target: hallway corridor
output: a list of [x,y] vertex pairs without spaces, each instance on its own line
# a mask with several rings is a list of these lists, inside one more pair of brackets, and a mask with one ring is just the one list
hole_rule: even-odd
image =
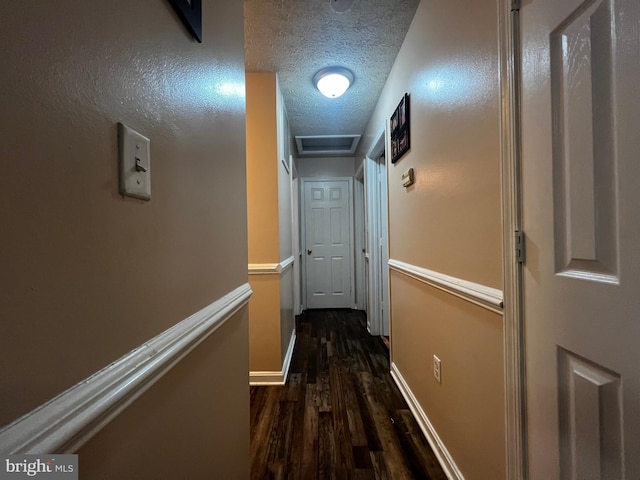
[[281,478],[304,479],[442,479],[446,477],[389,373],[389,353],[381,340],[366,333],[364,313],[348,310],[307,310],[297,318],[297,341],[286,386],[251,387],[251,479]]

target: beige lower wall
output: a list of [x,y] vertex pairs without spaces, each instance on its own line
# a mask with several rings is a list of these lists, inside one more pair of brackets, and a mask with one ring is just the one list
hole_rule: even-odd
[[249,479],[249,443],[248,338],[248,308],[244,307],[180,362],[161,379],[79,450],[80,477],[84,480],[103,479],[209,479],[213,478]]
[[[391,270],[390,278],[392,317],[391,327],[392,359],[415,396],[466,480],[505,479],[504,399],[503,368],[503,320],[502,316],[399,273]],[[442,383],[438,384],[432,374],[432,357],[435,353],[441,360]]]
[[280,276],[272,274],[256,275],[249,275],[249,283],[253,291],[249,304],[250,319],[249,326],[250,364],[250,372],[276,372],[282,370],[282,360],[284,353],[281,352],[282,345],[280,299]]

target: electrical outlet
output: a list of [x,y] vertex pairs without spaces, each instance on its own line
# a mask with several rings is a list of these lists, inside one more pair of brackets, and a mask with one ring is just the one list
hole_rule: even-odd
[[433,373],[434,377],[438,383],[441,383],[441,360],[435,355],[433,355]]

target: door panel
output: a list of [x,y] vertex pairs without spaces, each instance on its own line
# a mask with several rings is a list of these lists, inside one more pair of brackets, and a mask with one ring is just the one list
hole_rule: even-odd
[[559,366],[560,432],[565,432],[561,439],[561,470],[566,478],[577,479],[614,479],[623,478],[623,440],[621,401],[621,379],[620,375],[560,348],[559,355]]
[[305,208],[306,276],[306,300],[308,308],[349,308],[353,306],[352,290],[353,262],[353,254],[351,240],[351,212],[350,208],[351,188],[348,180],[338,180],[336,181],[308,181],[304,182]]
[[527,260],[523,272],[529,463],[531,479],[640,479],[640,461],[636,453],[640,448],[640,347],[640,255],[638,245],[640,238],[640,187],[639,137],[640,111],[637,90],[640,68],[638,29],[640,11],[637,0],[538,0],[524,3],[521,14],[523,55],[522,136],[523,225],[527,241]]
[[615,201],[617,194],[613,156],[612,87],[610,79],[611,68],[613,64],[612,51],[611,5],[609,1],[601,0],[583,5],[572,13],[551,35],[551,82],[554,120],[553,141],[556,195],[554,213],[556,224],[556,244],[563,246],[556,251],[556,269],[566,275],[587,276],[593,280],[617,283],[617,229],[615,223]]

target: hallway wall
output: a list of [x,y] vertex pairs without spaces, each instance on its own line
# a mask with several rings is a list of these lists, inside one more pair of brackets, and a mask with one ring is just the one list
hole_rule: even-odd
[[340,177],[351,177],[355,176],[356,166],[355,158],[351,157],[302,157],[298,159],[298,170],[300,177],[323,177],[327,178]]
[[[64,2],[40,2],[28,8],[14,2],[0,3],[0,36],[3,70],[0,92],[2,141],[0,145],[0,222],[3,228],[0,267],[0,426],[8,424],[240,286],[246,284],[247,245],[246,222],[243,3],[223,1],[214,8],[203,8],[203,44],[194,41],[168,2],[114,0],[106,3],[71,0]],[[241,309],[162,379],[125,410],[96,440],[103,460],[84,462],[81,449],[82,478],[125,478],[154,460],[173,456],[176,464],[189,464],[190,479],[216,471],[226,478],[248,478],[248,368],[246,309]],[[119,196],[117,122],[125,123],[151,139],[151,200],[147,202]],[[159,454],[157,424],[164,424],[170,411],[182,425],[166,443],[176,449]],[[241,381],[227,383],[223,396],[213,383],[226,379],[230,363]],[[109,462],[117,462],[122,468],[106,468]],[[223,438],[226,447],[215,449]]]
[[249,278],[254,294],[250,302],[250,367],[252,383],[261,382],[281,382],[286,370],[285,363],[294,328],[293,299],[292,246],[291,171],[287,172],[282,160],[288,161],[291,145],[291,137],[285,108],[275,72],[247,72],[247,160],[249,271]]
[[[495,1],[453,2],[421,2],[363,138],[360,153],[366,152],[383,125],[391,116],[405,93],[410,93],[411,148],[397,163],[388,167],[390,250],[390,263],[400,265],[390,273],[391,305],[391,342],[394,367],[421,408],[443,446],[441,454],[468,480],[505,477],[505,464],[502,317],[499,307],[480,306],[449,292],[434,287],[433,277],[448,276],[453,284],[464,282],[480,291],[487,291],[501,298],[502,280],[497,12]],[[416,183],[407,189],[401,186],[401,174],[411,167],[415,169]],[[433,354],[442,360],[442,384],[436,381],[432,373]]]

